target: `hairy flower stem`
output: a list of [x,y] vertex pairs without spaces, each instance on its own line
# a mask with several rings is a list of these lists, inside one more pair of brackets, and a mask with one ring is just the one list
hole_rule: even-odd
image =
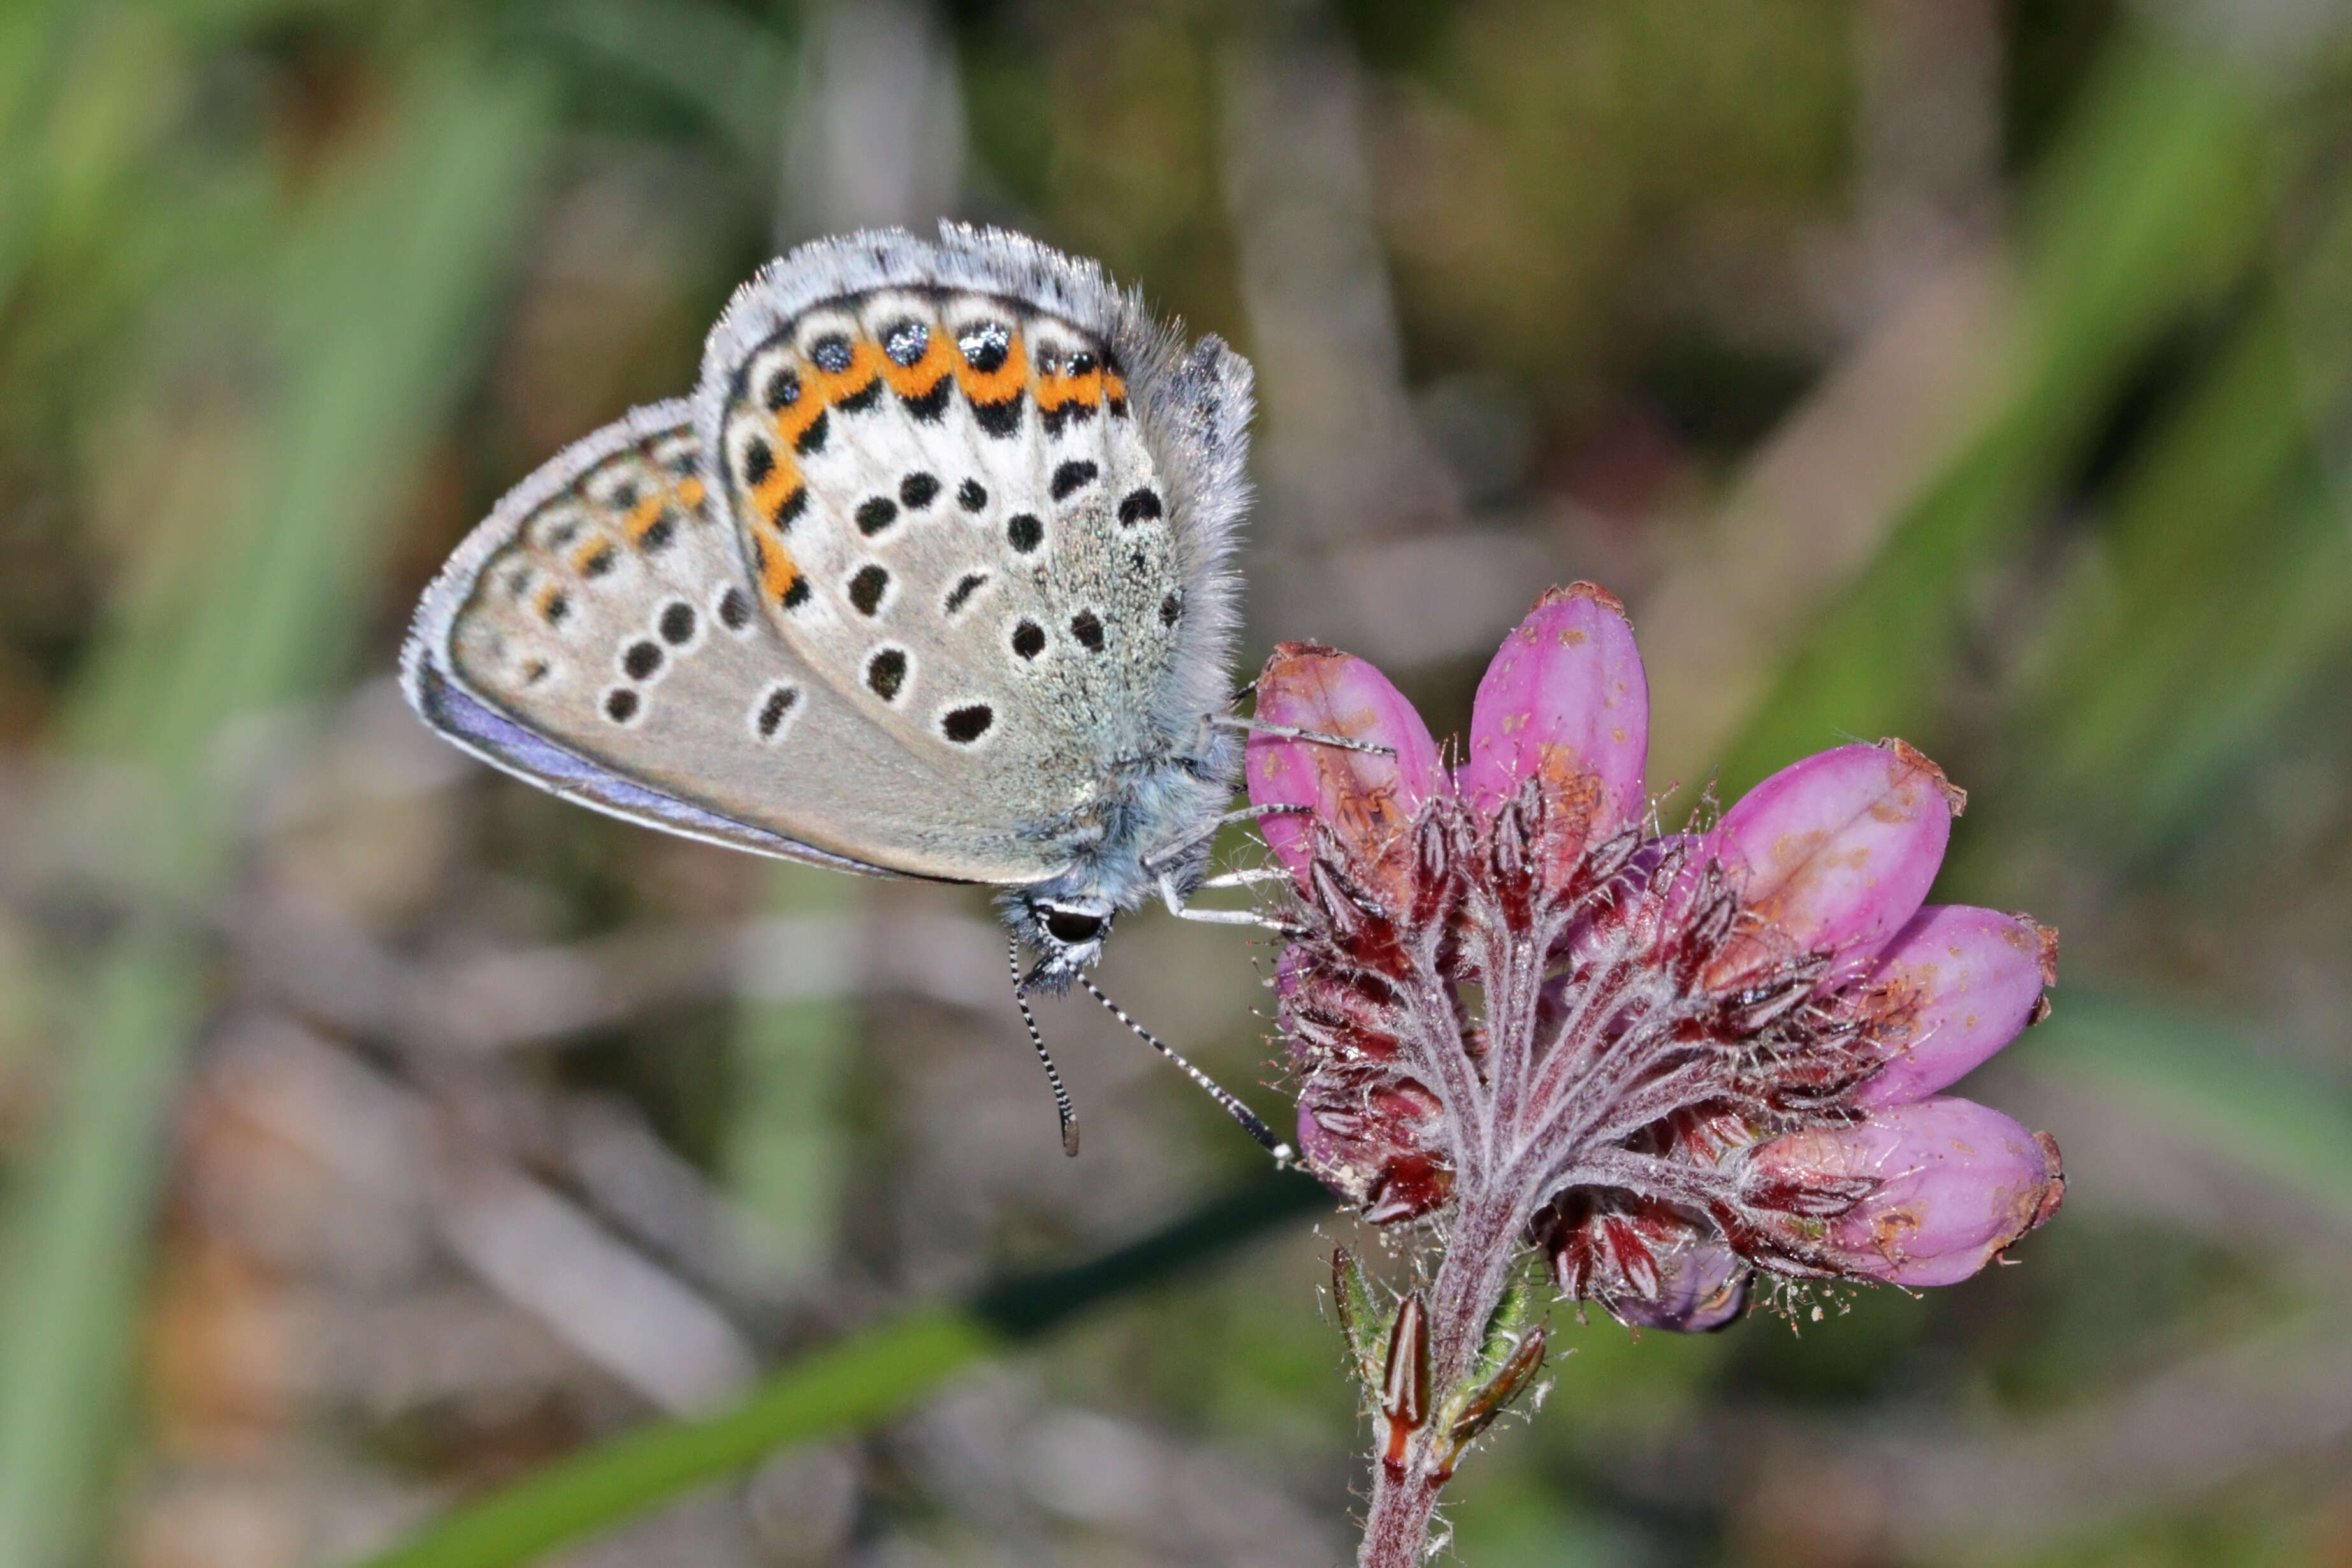
[[1360,1568],[1412,1568],[1423,1561],[1429,1527],[1441,1490],[1453,1471],[1460,1447],[1450,1432],[1457,1391],[1465,1390],[1477,1369],[1486,1337],[1515,1269],[1526,1218],[1517,1192],[1460,1194],[1440,1264],[1428,1293],[1427,1385],[1433,1394],[1421,1424],[1407,1437],[1400,1460],[1391,1463],[1391,1423],[1387,1417],[1375,1418],[1381,1446],[1374,1465],[1374,1489],[1359,1559]]

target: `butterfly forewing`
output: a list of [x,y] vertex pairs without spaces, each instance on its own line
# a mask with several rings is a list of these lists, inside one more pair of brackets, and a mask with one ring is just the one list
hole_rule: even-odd
[[646,824],[774,854],[857,868],[993,882],[1034,880],[1053,864],[1003,825],[974,824],[968,793],[908,752],[908,742],[821,680],[761,614],[730,525],[699,475],[688,412],[682,402],[643,410],[569,449],[514,492],[465,545],[425,600],[406,663],[411,699],[430,721],[477,753],[546,786]]

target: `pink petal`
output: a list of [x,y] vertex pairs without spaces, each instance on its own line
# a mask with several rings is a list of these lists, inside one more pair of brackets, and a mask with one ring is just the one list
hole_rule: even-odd
[[1972,1276],[2000,1251],[2054,1214],[2063,1194],[2063,1174],[2056,1145],[2000,1112],[1961,1098],[1937,1097],[1875,1111],[1861,1123],[1817,1128],[1773,1140],[1755,1149],[1746,1184],[1818,1187],[1859,1178],[1877,1184],[1849,1208],[1824,1221],[1775,1216],[1769,1225],[1780,1236],[1857,1276],[1913,1287],[1946,1285]]
[[1524,621],[1506,638],[1477,688],[1467,759],[1459,772],[1458,785],[1475,808],[1489,813],[1514,795],[1526,777],[1538,775],[1554,801],[1591,795],[1588,837],[1599,839],[1639,820],[1644,813],[1643,774],[1648,725],[1648,697],[1643,666],[1620,601],[1591,584],[1578,583],[1566,589],[1549,588]]
[[1902,929],[1879,956],[1856,1005],[1873,1016],[1873,1034],[1896,1054],[1855,1091],[1854,1103],[1867,1109],[1915,1101],[1946,1088],[2003,1047],[2024,1027],[2040,1005],[2043,988],[2055,981],[2056,932],[2025,917],[1966,906],[1928,906]]
[[1826,986],[1850,976],[1917,911],[1940,865],[1957,807],[1964,800],[1932,762],[1899,741],[1881,746],[1847,745],[1800,761],[1756,786],[1727,813],[1714,833],[1715,851],[1764,930],[1730,944],[1709,969],[1709,984],[1727,984],[1747,967],[1769,960],[1773,946],[1836,955]]
[[[1276,646],[1257,682],[1255,717],[1265,722],[1366,742],[1395,750],[1395,758],[1322,743],[1253,733],[1246,747],[1246,778],[1253,805],[1304,805],[1363,859],[1372,863],[1402,839],[1423,801],[1447,786],[1435,743],[1416,710],[1374,667],[1362,659],[1313,644],[1286,643]],[[1258,825],[1266,843],[1303,880],[1311,860],[1312,836],[1305,814],[1267,816]]]

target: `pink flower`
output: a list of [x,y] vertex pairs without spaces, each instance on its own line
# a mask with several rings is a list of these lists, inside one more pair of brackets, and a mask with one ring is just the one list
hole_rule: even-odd
[[[1467,745],[1450,770],[1413,708],[1369,663],[1319,646],[1283,644],[1259,678],[1261,719],[1390,748],[1393,757],[1260,734],[1246,750],[1252,802],[1307,808],[1264,820],[1267,844],[1292,873],[1299,908],[1276,988],[1299,1096],[1299,1145],[1308,1168],[1375,1222],[1442,1215],[1450,1237],[1444,1270],[1484,1266],[1500,1280],[1517,1247],[1540,1247],[1559,1289],[1642,1327],[1708,1330],[1739,1315],[1752,1271],[1935,1286],[1970,1276],[2055,1212],[2064,1188],[2056,1145],[1989,1108],[1937,1094],[2038,1018],[2054,973],[2055,936],[2023,916],[1924,903],[1964,797],[1926,757],[1899,742],[1838,747],[1796,763],[1757,786],[1703,831],[1659,832],[1644,788],[1649,695],[1630,626],[1613,596],[1581,584],[1548,592],[1504,644],[1479,686]],[[1477,1265],[1467,1239],[1484,1235],[1505,1255]]]

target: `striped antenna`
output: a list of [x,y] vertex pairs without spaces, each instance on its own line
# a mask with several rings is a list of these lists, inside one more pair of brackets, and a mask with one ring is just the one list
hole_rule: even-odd
[[1034,1016],[1026,1001],[1021,979],[1018,938],[1008,941],[1008,964],[1013,981],[1013,994],[1034,1048],[1045,1071],[1055,1101],[1065,1154],[1075,1158],[1079,1151],[1079,1131],[1074,1106],[1046,1047]]
[[1278,1166],[1287,1166],[1296,1156],[1290,1145],[1276,1139],[1265,1123],[1240,1100],[1130,1016],[1083,973],[1076,979],[1097,1001],[1135,1034],[1173,1063],[1225,1110],[1245,1131],[1274,1155]]

